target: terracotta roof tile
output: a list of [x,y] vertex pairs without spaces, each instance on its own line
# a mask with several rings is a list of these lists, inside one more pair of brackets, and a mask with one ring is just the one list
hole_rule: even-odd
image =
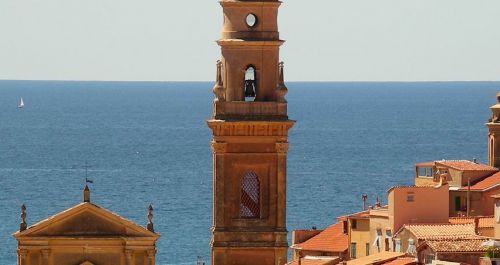
[[347,265],[356,265],[377,264],[383,264],[390,261],[394,260],[399,257],[401,257],[405,255],[405,253],[397,252],[390,252],[386,251],[388,252],[381,252],[359,258],[352,260],[347,261]]
[[[500,186],[500,172],[498,172],[494,174],[479,181],[472,185],[471,185],[470,189],[476,191],[482,191],[487,190]],[[467,190],[468,186],[464,187],[459,190]]]
[[440,164],[449,167],[459,170],[464,171],[498,171],[498,169],[485,164],[475,163],[471,161],[467,160],[441,160],[439,161],[435,161],[436,164]]
[[369,216],[369,210],[364,210],[366,211],[363,211],[355,213],[349,215],[343,216],[341,217],[352,218],[368,218]]
[[385,265],[408,265],[417,264],[417,262],[415,258],[413,257],[400,257],[396,259],[388,262],[386,263],[383,264]]
[[348,236],[343,233],[343,223],[337,223],[328,227],[320,233],[313,237],[308,240],[298,244],[292,245],[291,248],[306,250],[312,250],[326,252],[345,252],[348,248]]
[[485,252],[488,247],[480,246],[486,239],[447,239],[443,240],[427,240],[425,244],[436,252]]
[[494,217],[492,216],[478,216],[476,217],[453,217],[449,218],[449,219],[450,224],[472,224],[474,223],[474,219],[477,218],[478,220],[478,228],[493,228],[494,226]]
[[494,217],[484,217],[479,219],[478,227],[481,228],[493,228],[495,224],[495,220]]
[[[301,258],[301,265],[325,265],[336,264],[340,260],[339,257],[321,256],[307,256],[303,258]],[[288,263],[286,264],[288,265],[297,265],[299,264],[298,260],[294,260]]]
[[452,238],[477,238],[475,231],[475,227],[473,223],[468,223],[464,224],[414,224],[406,225],[402,227],[407,229],[419,239],[429,239]]

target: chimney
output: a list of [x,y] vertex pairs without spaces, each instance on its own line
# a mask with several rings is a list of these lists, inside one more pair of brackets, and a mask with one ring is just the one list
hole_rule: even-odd
[[90,191],[88,186],[86,185],[83,191],[83,202],[85,202],[89,203],[90,201]]
[[377,195],[375,206],[375,208],[381,208],[381,203],[378,196]]
[[477,217],[474,217],[474,224],[475,234],[478,235],[479,235],[478,227],[479,225],[479,217],[475,216]]
[[477,161],[476,158],[473,158],[473,163],[476,163],[477,165]]

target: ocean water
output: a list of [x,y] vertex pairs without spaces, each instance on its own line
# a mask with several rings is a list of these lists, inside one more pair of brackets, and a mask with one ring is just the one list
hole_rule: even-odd
[[[0,265],[16,264],[16,243],[11,234],[19,228],[19,208],[22,203],[26,203],[29,225],[81,202],[85,176],[85,163],[88,162],[88,175],[94,182],[91,186],[93,202],[143,226],[146,222],[146,206],[153,203],[155,228],[161,235],[158,245],[157,264],[194,264],[198,255],[208,261],[211,218],[211,153],[209,145],[211,135],[205,121],[211,114],[211,82],[82,82],[22,81],[0,81]],[[415,163],[441,159],[471,159],[486,160],[487,132],[484,124],[490,116],[489,107],[495,103],[500,82],[376,83],[293,83],[288,83],[289,116],[297,122],[290,135],[290,148],[288,161],[287,220],[289,230],[314,226],[321,228],[335,222],[335,217],[361,210],[361,194],[366,193],[371,204],[378,197],[385,203],[387,189],[395,185],[412,184]],[[16,108],[21,96],[26,106],[23,110]]]

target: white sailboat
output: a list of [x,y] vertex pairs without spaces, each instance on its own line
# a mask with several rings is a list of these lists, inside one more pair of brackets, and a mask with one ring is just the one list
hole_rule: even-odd
[[24,102],[22,97],[21,96],[20,102],[18,106],[18,108],[23,108],[24,106]]

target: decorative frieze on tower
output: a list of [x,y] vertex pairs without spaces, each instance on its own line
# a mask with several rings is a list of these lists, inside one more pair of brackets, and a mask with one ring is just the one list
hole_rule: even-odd
[[287,258],[286,201],[286,159],[288,148],[288,132],[294,122],[288,119],[285,96],[287,92],[283,75],[283,64],[279,60],[279,49],[283,42],[279,37],[277,20],[280,1],[272,0],[263,1],[220,0],[224,15],[224,23],[221,38],[218,42],[221,48],[221,57],[217,64],[216,82],[213,91],[215,95],[213,116],[207,123],[213,134],[212,146],[213,156],[213,221],[211,247],[212,247],[212,265],[278,265],[286,264]]
[[491,111],[492,111],[492,115],[487,124],[488,130],[489,131],[488,136],[488,157],[489,165],[495,167],[500,168],[500,93],[497,93],[497,104],[490,107]]

